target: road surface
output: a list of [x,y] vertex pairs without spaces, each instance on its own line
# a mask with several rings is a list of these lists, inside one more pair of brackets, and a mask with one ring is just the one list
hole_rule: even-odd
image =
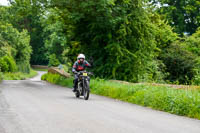
[[70,88],[57,86],[40,80],[41,71],[39,75],[31,80],[15,81],[3,81],[0,85],[0,133],[200,133],[200,120],[197,120],[174,115],[168,113],[157,111],[143,107],[95,95],[91,95],[89,100],[85,102],[84,98],[76,99]]

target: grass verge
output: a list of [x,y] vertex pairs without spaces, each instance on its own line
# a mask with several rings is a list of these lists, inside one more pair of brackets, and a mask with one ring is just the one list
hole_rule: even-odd
[[33,70],[38,71],[46,71],[47,73],[48,69],[38,68],[32,68]]
[[71,78],[66,78],[62,76],[61,76],[58,74],[47,73],[43,75],[42,75],[41,79],[44,80],[45,80],[51,83],[56,84],[63,86],[70,87],[70,89],[73,85],[73,79]]
[[3,73],[1,71],[0,73],[0,83],[2,81],[3,77]]
[[[170,87],[158,86],[151,86],[143,84],[126,84],[103,80],[97,79],[92,79],[90,84],[91,90],[92,93],[117,99],[128,102],[159,110],[183,116],[188,116],[188,117],[200,119],[200,91],[198,90],[193,90],[175,89]],[[49,73],[42,76],[42,80],[45,80],[52,83],[64,86],[71,87],[72,87],[72,83],[73,79],[69,78],[67,79],[57,74],[51,74]]]
[[12,73],[11,72],[3,73],[3,79],[6,80],[22,80],[33,77],[37,75],[37,72],[32,69],[31,69],[29,74],[27,73],[18,72]]

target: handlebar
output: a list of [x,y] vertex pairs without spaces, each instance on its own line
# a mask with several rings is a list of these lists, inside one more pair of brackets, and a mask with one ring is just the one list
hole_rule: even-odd
[[91,76],[95,75],[91,72],[83,71],[79,71],[81,72],[74,72],[74,74],[76,74],[80,75],[84,73],[88,73],[88,75],[93,75]]

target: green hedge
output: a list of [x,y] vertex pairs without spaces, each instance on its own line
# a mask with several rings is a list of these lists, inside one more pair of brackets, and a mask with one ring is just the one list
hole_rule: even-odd
[[10,56],[3,56],[5,57],[1,57],[0,60],[0,68],[2,72],[15,72],[17,69],[17,67],[14,59]]
[[[184,116],[188,116],[188,117],[200,119],[200,91],[196,90],[191,91],[187,90],[175,89],[167,87],[159,86],[153,86],[138,84],[128,84],[118,83],[110,81],[96,79],[92,79],[91,82],[90,86],[91,88],[91,92],[95,94],[106,96],[128,102],[140,105],[147,107],[150,107],[154,109],[160,110],[171,113]],[[72,87],[72,83],[73,79],[71,78],[67,79],[59,75],[51,74],[46,74],[42,76],[42,80],[46,80],[52,83],[63,85],[68,87]]]

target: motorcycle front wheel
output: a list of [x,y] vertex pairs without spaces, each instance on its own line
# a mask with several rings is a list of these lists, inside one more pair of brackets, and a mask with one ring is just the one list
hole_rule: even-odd
[[84,89],[84,99],[87,100],[89,99],[90,90],[89,87],[89,83],[88,80],[85,84]]
[[79,98],[80,96],[80,95],[79,91],[76,91],[75,94],[76,98]]

